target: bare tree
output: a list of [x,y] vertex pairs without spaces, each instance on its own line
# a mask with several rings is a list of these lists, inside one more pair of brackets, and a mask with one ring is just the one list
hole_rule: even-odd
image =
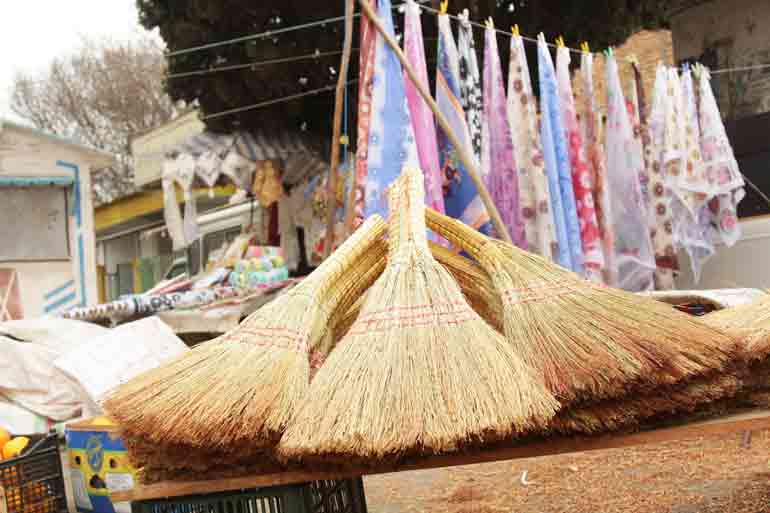
[[[126,189],[132,181],[130,150],[130,138],[154,128],[173,118],[176,106],[163,90],[166,64],[161,45],[148,34],[133,41],[121,41],[84,39],[80,49],[65,57],[55,59],[43,74],[16,73],[12,87],[11,108],[18,115],[42,130],[80,141],[92,147],[113,153],[117,156],[119,164],[116,169],[105,170],[106,183],[97,184],[97,200],[110,198],[101,198],[99,188],[116,187]],[[115,191],[114,196],[126,191]]]

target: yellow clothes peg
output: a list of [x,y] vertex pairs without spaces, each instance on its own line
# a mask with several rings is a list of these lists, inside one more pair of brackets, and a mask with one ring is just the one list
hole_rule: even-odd
[[639,67],[639,62],[638,58],[636,54],[632,54],[627,57],[627,61],[632,65],[638,67]]
[[558,36],[556,39],[556,41],[557,47],[562,48],[565,46],[564,40],[563,36]]
[[585,41],[581,43],[581,49],[584,54],[589,54],[590,52],[590,48],[588,42]]
[[486,27],[489,29],[495,30],[494,29],[494,22],[491,16],[485,22]]
[[511,29],[513,35],[517,37],[521,36],[520,35],[520,32],[518,24],[515,24]]
[[448,6],[449,0],[442,0],[440,4],[440,14],[442,15],[446,15],[448,10]]

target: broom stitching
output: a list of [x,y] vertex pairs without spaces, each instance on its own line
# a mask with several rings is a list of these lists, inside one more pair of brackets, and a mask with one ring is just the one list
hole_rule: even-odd
[[[394,323],[376,328],[364,327],[359,327],[357,331],[355,326],[352,327],[348,335],[364,335],[374,333],[390,332],[395,328],[410,328],[432,326],[453,326],[467,323],[479,319],[476,315],[468,313],[466,317],[457,318],[441,321],[438,319],[434,319],[422,322],[400,323],[396,324]],[[397,321],[401,319],[392,319]]]
[[356,322],[363,324],[369,324],[381,322],[387,322],[403,320],[408,320],[423,319],[433,317],[440,317],[450,315],[458,315],[470,313],[472,311],[469,307],[443,312],[433,312],[415,315],[407,316],[384,317],[371,319],[362,319]]

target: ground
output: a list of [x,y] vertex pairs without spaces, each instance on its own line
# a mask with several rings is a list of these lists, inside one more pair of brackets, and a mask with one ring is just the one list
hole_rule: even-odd
[[365,483],[369,513],[587,513],[642,512],[669,513],[761,513],[770,511],[770,431],[764,431],[637,447],[433,470],[367,477]]

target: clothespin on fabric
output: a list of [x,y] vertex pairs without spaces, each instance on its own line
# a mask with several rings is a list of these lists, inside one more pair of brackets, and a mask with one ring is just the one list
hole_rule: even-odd
[[627,61],[632,65],[638,68],[639,66],[639,60],[636,54],[632,54],[627,57]]
[[558,48],[563,48],[565,45],[563,35],[562,37],[561,35],[556,38],[556,43]]
[[449,0],[442,0],[440,4],[440,14],[442,15],[446,15],[448,10],[448,6]]
[[485,22],[486,28],[494,30],[495,26],[494,27],[494,22],[492,17],[489,17]]
[[514,37],[520,37],[520,32],[518,24],[516,24],[512,26],[511,31]]
[[581,51],[585,54],[590,54],[590,48],[588,42],[585,41],[581,43]]
[[614,54],[613,48],[612,47],[608,47],[604,52],[605,56],[608,57],[608,58],[613,56]]

